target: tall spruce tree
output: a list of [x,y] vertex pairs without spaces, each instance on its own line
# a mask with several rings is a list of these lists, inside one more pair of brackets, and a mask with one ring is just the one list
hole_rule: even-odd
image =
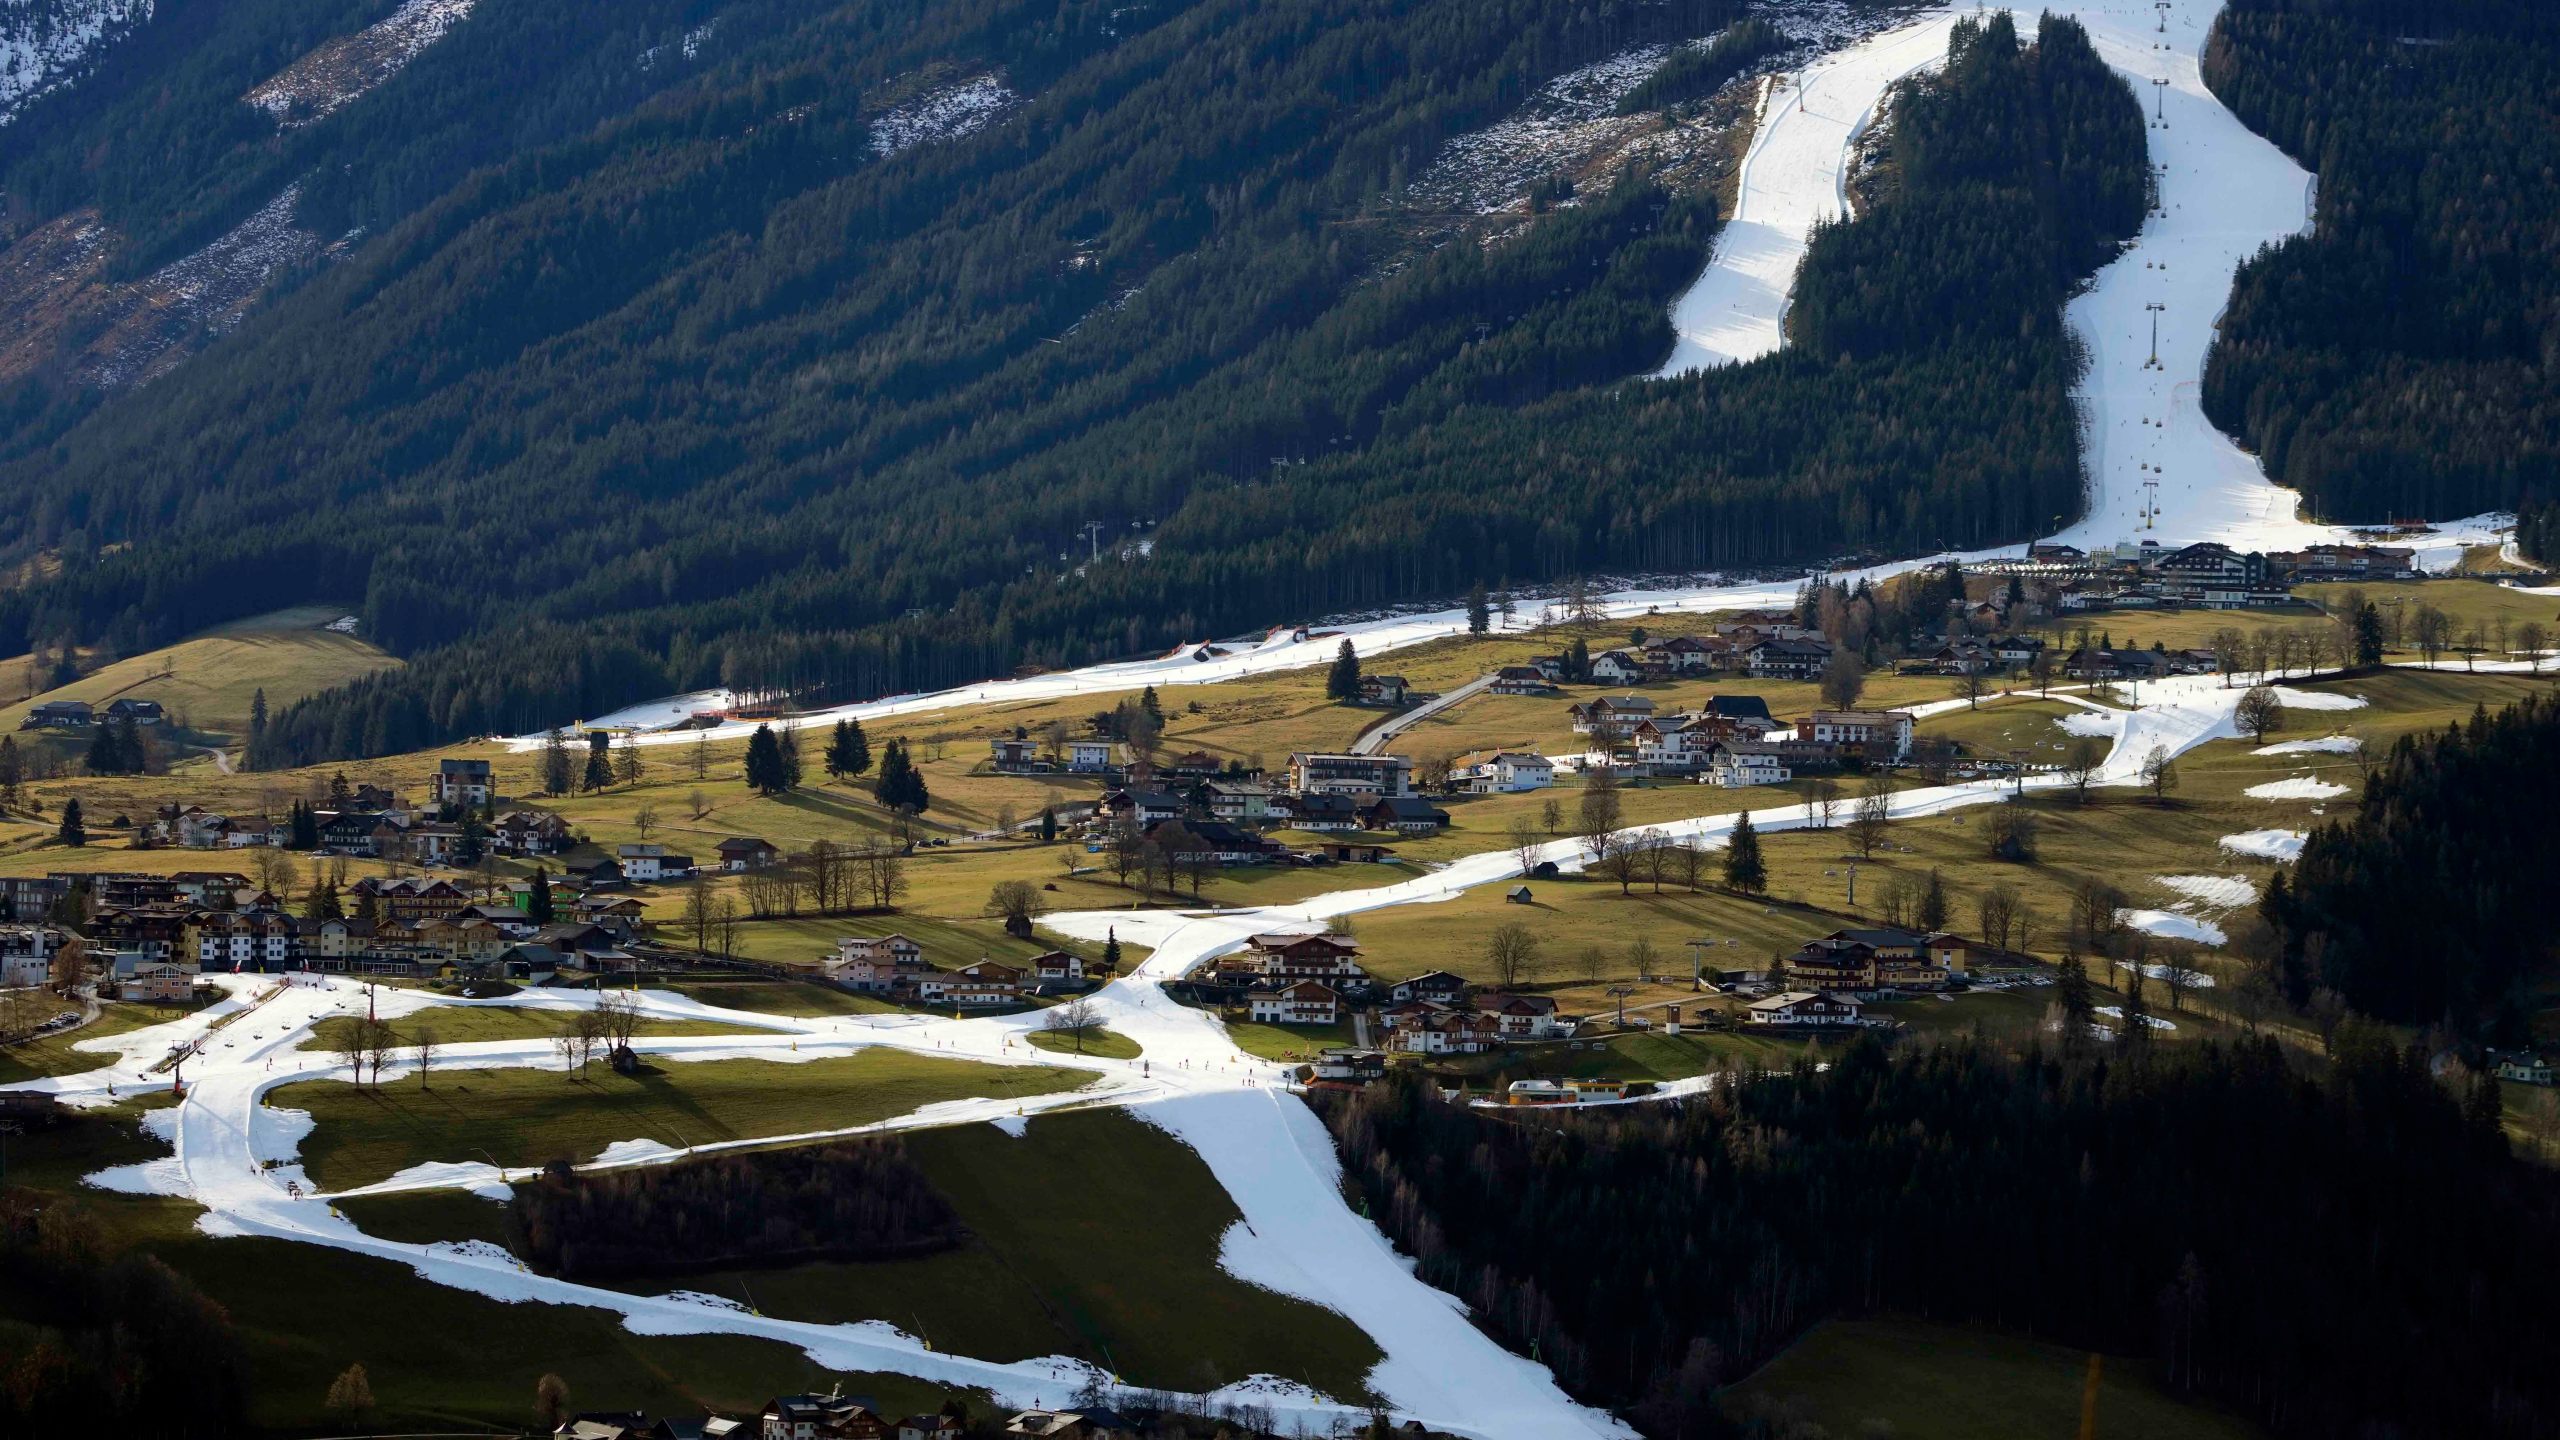
[[1351,641],[1347,636],[1341,642],[1327,677],[1326,691],[1327,697],[1340,703],[1356,699],[1360,692],[1361,664]]
[[1489,633],[1491,618],[1488,598],[1484,584],[1479,580],[1472,586],[1466,601],[1467,629],[1472,636]]
[[601,730],[589,732],[588,751],[580,788],[590,793],[604,790],[612,784],[614,774],[610,749],[611,735]]
[[86,834],[81,803],[76,796],[64,801],[59,821],[56,838],[64,845],[75,847],[85,846]]
[[759,724],[750,737],[744,757],[744,777],[748,786],[761,795],[777,795],[789,788],[785,779],[780,743],[769,725]]
[[1759,894],[1766,888],[1767,874],[1757,833],[1752,824],[1749,811],[1740,814],[1729,841],[1724,861],[1725,882],[1729,887],[1747,894]]

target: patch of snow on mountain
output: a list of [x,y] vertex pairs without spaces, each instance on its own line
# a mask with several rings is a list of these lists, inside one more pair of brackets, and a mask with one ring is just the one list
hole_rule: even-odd
[[406,0],[393,14],[362,31],[322,43],[242,98],[273,116],[282,128],[293,129],[322,119],[386,81],[472,11],[474,0]]
[[962,138],[981,129],[1019,102],[1019,96],[990,73],[928,92],[877,116],[870,125],[870,141],[874,153],[884,158],[929,141],[944,141]]
[[13,119],[27,103],[72,81],[78,68],[92,56],[148,21],[155,11],[152,0],[18,0],[0,8],[0,126]]
[[217,334],[234,328],[271,279],[282,270],[320,260],[332,249],[318,234],[296,227],[292,216],[299,194],[299,184],[290,185],[233,230],[199,250],[168,265],[123,292],[117,320],[104,337],[118,343],[91,347],[92,362],[84,366],[84,378],[110,388],[153,378],[157,361],[185,341],[196,326]]
[[2278,862],[2289,862],[2300,857],[2307,836],[2306,832],[2282,829],[2267,829],[2239,833],[2221,838],[2218,848],[2238,854]]
[[2360,750],[2362,741],[2352,736],[2329,736],[2316,739],[2285,742],[2260,747],[2251,752],[2254,756],[2269,757],[2314,753],[2327,754],[2351,754]]
[[2169,875],[2153,877],[2156,882],[2198,903],[2227,910],[2255,903],[2258,895],[2256,887],[2247,878],[2236,876]]
[[2250,797],[2267,800],[2320,800],[2347,793],[2347,787],[2308,776],[2300,776],[2249,787],[2243,792]]
[[1616,104],[1658,69],[1674,53],[1669,46],[1647,44],[1553,79],[1511,117],[1448,142],[1429,168],[1408,187],[1408,199],[1418,204],[1488,215],[1507,208],[1535,182],[1572,167],[1580,159],[1631,134],[1657,126],[1656,116],[1615,116]]

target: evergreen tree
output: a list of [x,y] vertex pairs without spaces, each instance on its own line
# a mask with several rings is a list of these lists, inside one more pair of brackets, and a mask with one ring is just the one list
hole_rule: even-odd
[[580,788],[585,792],[592,793],[607,789],[613,783],[613,769],[610,751],[611,736],[602,731],[591,731],[588,737],[588,751]]
[[85,757],[85,767],[92,775],[111,775],[124,773],[122,749],[118,742],[116,727],[112,722],[100,722],[94,726],[91,741]]
[[1577,635],[1567,646],[1562,656],[1565,679],[1572,683],[1588,683],[1590,678],[1590,655],[1587,640]]
[[1345,702],[1357,699],[1360,693],[1361,664],[1350,639],[1346,637],[1341,641],[1327,677],[1326,692],[1328,698],[1338,702]]
[[76,796],[65,800],[61,813],[57,833],[57,840],[66,846],[79,847],[86,844],[86,834],[81,804]]
[[903,740],[893,738],[884,747],[873,789],[876,802],[885,809],[897,810],[906,808],[911,772]]
[[263,687],[254,690],[248,724],[247,743],[249,752],[253,757],[263,751],[268,723],[268,706]]
[[1058,833],[1058,824],[1054,806],[1044,806],[1041,813],[1040,826],[1040,837],[1044,843],[1056,841]]
[[803,782],[804,771],[794,728],[785,727],[777,736],[777,749],[779,761],[779,774],[784,791],[797,790]]
[[[565,736],[555,727],[546,732],[543,744],[540,771],[543,792],[550,796],[563,796],[571,791],[576,776]],[[342,805],[342,799],[333,785],[332,804]]]
[[2368,601],[2359,608],[2354,618],[2356,661],[2359,668],[2372,668],[2382,664],[2385,644],[2385,629],[2378,608]]
[[625,787],[635,785],[643,778],[644,764],[635,736],[626,735],[616,748],[615,757],[616,780]]
[[1730,837],[1724,860],[1725,884],[1746,894],[1759,894],[1766,888],[1767,874],[1758,837],[1747,810],[1740,814]]
[[867,755],[862,757],[864,765],[856,765],[856,746],[860,745],[858,723],[848,717],[836,722],[823,755],[823,766],[830,779],[841,781],[858,774],[867,762]]
[[343,904],[336,885],[324,877],[314,879],[304,898],[303,909],[304,918],[314,921],[343,919]]
[[1479,579],[1469,591],[1466,603],[1467,628],[1470,635],[1482,635],[1489,632],[1491,620],[1487,594],[1483,583]]
[[301,851],[316,851],[321,843],[316,810],[307,802],[297,801],[289,813],[289,847]]
[[1144,689],[1140,698],[1140,707],[1148,717],[1160,726],[1163,719],[1163,713],[1158,695],[1154,686],[1148,685]]
[[1116,937],[1116,927],[1107,928],[1105,945],[1102,952],[1101,965],[1106,974],[1117,975],[1122,956],[1121,946]]
[[1935,933],[1946,929],[1950,905],[1948,895],[1941,872],[1933,866],[1914,917],[1918,927],[1923,933]]
[[2095,1003],[2084,963],[2076,952],[2066,952],[2059,965],[2057,979],[2057,999],[2061,1010],[2066,1044],[2076,1044],[2087,1039],[2095,1016]]
[[759,794],[768,796],[777,795],[789,788],[785,776],[780,742],[769,725],[759,724],[749,739],[744,758],[745,779],[748,786]]
[[526,913],[529,919],[540,924],[551,924],[555,918],[555,908],[552,896],[550,880],[546,868],[538,864],[528,892]]
[[21,800],[21,789],[24,779],[24,762],[23,757],[12,736],[0,735],[0,805],[15,806]]

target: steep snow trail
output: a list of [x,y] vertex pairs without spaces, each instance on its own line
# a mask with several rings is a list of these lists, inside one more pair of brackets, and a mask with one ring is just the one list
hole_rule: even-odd
[[1718,235],[1710,265],[1674,306],[1675,349],[1654,379],[1757,359],[1781,347],[1784,312],[1812,227],[1847,212],[1845,181],[1850,150],[1873,118],[1891,82],[1943,60],[1954,14],[1943,13],[1871,38],[1769,82],[1758,123],[1738,173],[1736,208]]

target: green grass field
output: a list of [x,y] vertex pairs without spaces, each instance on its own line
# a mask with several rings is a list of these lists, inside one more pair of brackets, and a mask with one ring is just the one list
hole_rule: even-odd
[[1224,1022],[1230,1040],[1243,1053],[1265,1059],[1282,1061],[1313,1060],[1322,1049],[1353,1044],[1353,1028],[1347,1023],[1328,1026],[1279,1025],[1251,1021],[1241,1018],[1245,1012],[1240,1009]]
[[46,691],[0,711],[0,729],[14,729],[32,705],[52,700],[82,700],[101,708],[116,698],[157,699],[184,727],[227,743],[245,734],[254,694],[263,688],[271,712],[291,702],[403,662],[361,639],[321,628],[347,612],[345,607],[303,606],[237,621],[163,648],[116,661],[57,689]]
[[1220,1238],[1239,1214],[1204,1164],[1180,1141],[1118,1111],[1089,1111],[1034,1118],[1020,1138],[983,1125],[919,1132],[904,1137],[907,1151],[952,1202],[974,1238],[963,1250],[923,1260],[687,1275],[682,1287],[748,1300],[767,1314],[816,1321],[885,1320],[927,1338],[935,1348],[998,1361],[1064,1353],[1091,1359],[1131,1384],[1203,1391],[1264,1371],[1299,1380],[1346,1401],[1360,1396],[1379,1352],[1357,1328],[1333,1313],[1236,1281],[1216,1265]]
[[1127,1060],[1139,1058],[1143,1052],[1138,1042],[1107,1028],[1089,1027],[1079,1033],[1057,1030],[1032,1030],[1024,1037],[1033,1048],[1062,1054],[1079,1054],[1108,1059]]
[[[1979,1437],[2067,1437],[2080,1434],[2082,1396],[2089,1360],[2085,1352],[1966,1328],[1896,1320],[1826,1322],[1727,1394],[1727,1406],[1738,1414],[1786,1417],[1810,1423],[1833,1436],[1891,1436],[1898,1440],[1975,1440]],[[2098,1440],[2248,1440],[2261,1432],[2232,1416],[2172,1399],[2156,1388],[2139,1359],[2109,1358],[2102,1365],[2095,1434]]]
[[[398,1046],[413,1046],[420,1031],[430,1032],[439,1044],[548,1038],[562,1033],[570,1018],[566,1012],[491,1006],[442,1006],[390,1022]],[[768,1033],[715,1022],[647,1019],[639,1022],[634,1033],[640,1037],[652,1037]],[[324,1052],[359,1024],[356,1016],[337,1016],[318,1022],[302,1049]]]
[[1077,1088],[1091,1077],[1055,1068],[994,1066],[881,1049],[797,1064],[750,1060],[673,1063],[620,1077],[599,1063],[575,1080],[555,1068],[438,1071],[425,1089],[410,1080],[367,1089],[336,1081],[295,1083],[269,1092],[269,1104],[311,1112],[317,1127],[300,1147],[306,1173],[324,1191],[359,1187],[423,1162],[490,1159],[512,1168],[566,1158],[583,1163],[615,1141],[645,1139],[676,1147],[848,1128],[897,1116],[937,1101],[972,1097],[1019,1098]]
[[[73,1047],[83,1041],[109,1037],[187,1017],[195,1007],[133,1003],[109,1003],[102,1005],[98,1019],[74,1031],[0,1047],[0,1084],[82,1073],[107,1066],[116,1060],[116,1054],[81,1051]],[[77,1008],[65,1001],[64,1009]]]
[[895,1012],[896,1008],[889,1003],[808,981],[741,980],[679,981],[665,987],[677,993],[719,1007],[798,1018]]
[[[168,1153],[133,1123],[159,1096],[8,1139],[9,1184],[86,1213],[111,1251],[140,1250],[176,1269],[227,1311],[244,1346],[255,1424],[277,1433],[344,1434],[324,1405],[331,1380],[351,1362],[365,1364],[377,1401],[369,1432],[517,1432],[530,1422],[535,1383],[547,1372],[562,1375],[578,1408],[644,1409],[657,1414],[753,1413],[772,1397],[842,1385],[846,1393],[870,1395],[893,1415],[934,1409],[949,1393],[903,1376],[829,1373],[792,1345],[725,1335],[654,1337],[633,1335],[609,1312],[592,1308],[502,1303],[427,1282],[406,1265],[290,1241],[207,1237],[194,1228],[200,1209],[187,1201],[101,1192],[79,1186],[79,1177],[104,1167],[144,1161]],[[426,1226],[425,1197],[396,1197],[417,1217],[406,1227],[418,1240],[448,1238],[460,1211]],[[23,1298],[0,1288],[0,1340],[35,1333],[17,1319]],[[447,1191],[437,1201],[461,1200],[495,1216],[500,1206]],[[375,1220],[396,1205],[387,1197],[367,1203]],[[986,1397],[965,1396],[981,1412]]]

